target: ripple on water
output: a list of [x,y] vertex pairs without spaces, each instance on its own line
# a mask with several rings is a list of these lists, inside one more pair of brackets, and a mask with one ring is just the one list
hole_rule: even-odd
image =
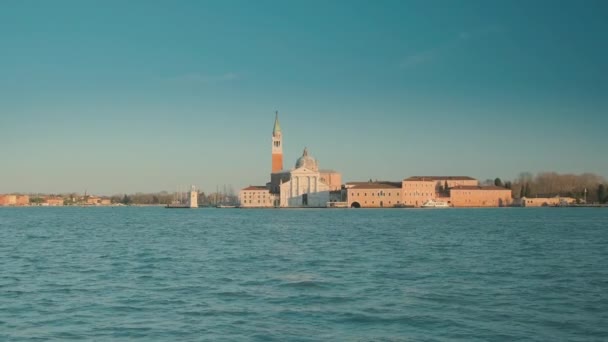
[[140,340],[144,341],[197,340],[324,341],[513,340],[608,340],[608,266],[603,260],[608,253],[608,210],[460,210],[438,211],[404,210],[195,210],[178,212],[157,208],[28,208],[1,208],[0,217],[2,224],[0,247],[0,340]]

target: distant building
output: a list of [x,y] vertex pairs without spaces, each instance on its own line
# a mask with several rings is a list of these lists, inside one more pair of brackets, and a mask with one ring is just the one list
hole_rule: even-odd
[[30,199],[28,195],[0,195],[0,206],[28,206],[29,204]]
[[270,193],[269,189],[265,186],[250,186],[243,189],[239,192],[239,199],[241,207],[266,207],[270,208],[278,206],[278,196]]
[[402,181],[402,186],[403,192],[402,203],[406,206],[411,206],[418,207],[429,200],[434,200],[449,201],[449,189],[459,186],[476,186],[480,183],[476,179],[466,176],[415,176],[407,178]]
[[397,182],[358,182],[356,183],[347,183],[345,187],[347,195],[347,199],[348,207],[359,208],[375,208],[388,207],[386,208],[401,206],[402,204],[402,194],[401,183]]
[[556,197],[545,197],[531,198],[523,197],[518,200],[517,204],[524,207],[533,207],[556,206],[564,206],[571,205],[576,203],[576,198],[555,196]]
[[510,206],[512,202],[512,194],[510,189],[495,186],[481,187],[476,179],[464,176],[444,176],[440,177],[434,176],[418,176],[405,179],[401,182],[354,182],[345,184],[348,207],[363,208],[392,207],[420,207],[429,200],[433,200],[445,202],[454,207],[493,207]]
[[436,188],[444,187],[445,189],[446,183],[448,188],[464,185],[465,186],[471,186],[480,185],[477,179],[467,176],[413,176],[403,180],[412,182],[417,181],[431,181],[435,182]]
[[503,207],[512,205],[512,191],[503,187],[493,186],[470,186],[465,185],[461,186],[457,186],[450,189],[450,202],[452,206],[457,207]]
[[59,197],[49,197],[44,199],[43,204],[49,206],[63,206],[64,204],[64,199]]
[[277,112],[272,134],[272,161],[270,182],[263,186],[250,186],[241,190],[239,196],[241,207],[326,207],[330,201],[334,201],[341,198],[341,174],[335,171],[319,169],[317,160],[312,157],[305,148],[301,157],[297,160],[294,168],[287,170],[283,169],[283,138]]
[[15,205],[16,203],[16,196],[14,195],[0,195],[0,205],[3,206]]
[[94,196],[87,196],[85,199],[85,203],[89,205],[98,205],[100,204],[101,198]]

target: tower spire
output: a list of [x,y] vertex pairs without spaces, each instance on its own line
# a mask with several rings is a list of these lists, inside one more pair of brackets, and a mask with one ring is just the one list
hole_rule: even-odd
[[276,135],[281,133],[281,128],[279,122],[278,115],[278,111],[275,111],[275,120],[273,130],[273,136],[277,136]]

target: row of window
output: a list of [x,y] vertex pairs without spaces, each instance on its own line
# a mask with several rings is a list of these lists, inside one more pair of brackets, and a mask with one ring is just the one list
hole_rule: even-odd
[[[266,200],[262,201],[258,200],[257,201],[258,204],[263,203],[272,203],[272,201],[270,200]],[[253,200],[244,200],[241,202],[246,204],[249,203],[249,204],[253,203],[255,203],[251,201]]]
[[[389,193],[379,192],[378,195],[379,197],[388,196],[392,196],[393,194],[394,193]],[[375,196],[377,194],[375,193],[371,193],[371,196]],[[363,193],[363,196],[367,196],[367,193]],[[360,193],[355,194],[358,196],[360,196]],[[397,193],[393,195],[399,195],[399,193]]]
[[[371,201],[371,204],[375,204],[375,201]],[[396,201],[396,204],[400,204],[400,201]],[[392,205],[391,201],[388,201],[389,206],[391,203]],[[367,201],[365,201],[364,204],[367,204]],[[382,201],[381,204],[383,204]]]

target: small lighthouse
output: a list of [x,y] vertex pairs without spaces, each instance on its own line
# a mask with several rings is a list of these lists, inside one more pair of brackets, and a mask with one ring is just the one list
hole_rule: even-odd
[[198,193],[194,185],[191,186],[191,187],[189,199],[189,208],[198,208]]

